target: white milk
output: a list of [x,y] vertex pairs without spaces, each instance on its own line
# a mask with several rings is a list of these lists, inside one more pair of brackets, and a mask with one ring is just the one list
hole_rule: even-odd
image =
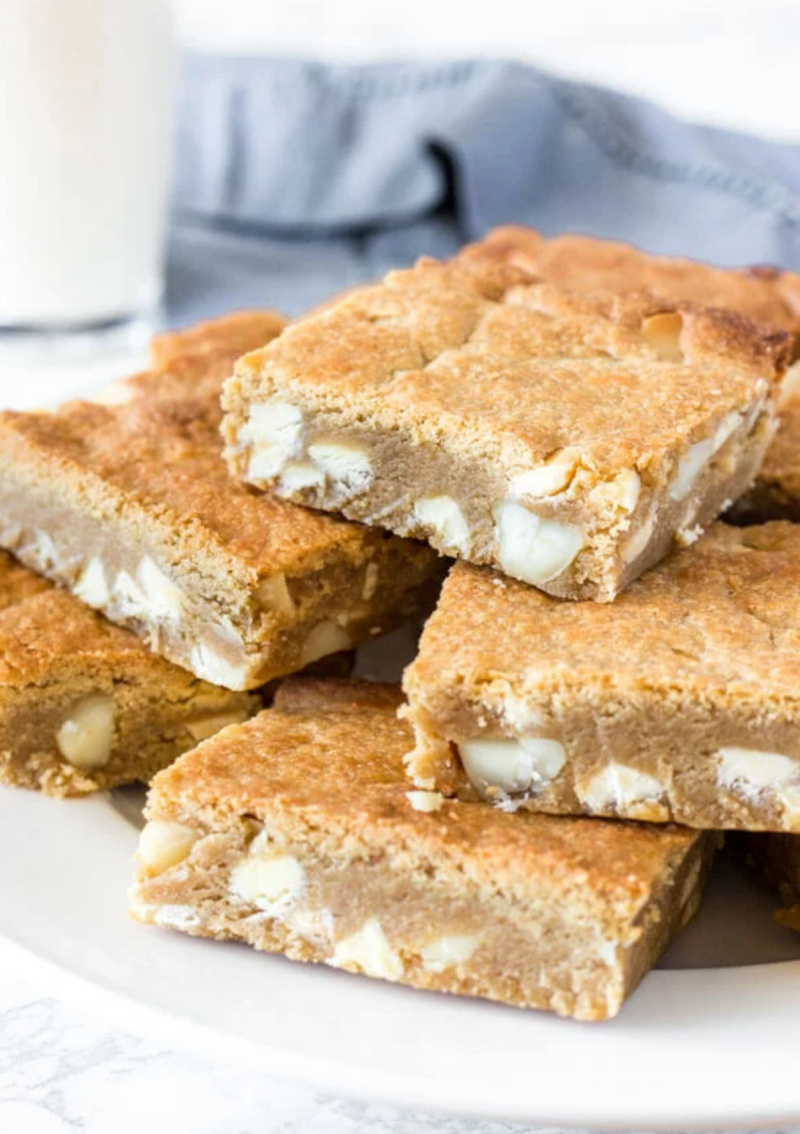
[[152,309],[160,296],[172,98],[172,31],[169,0],[0,0],[0,326],[66,327],[134,316]]

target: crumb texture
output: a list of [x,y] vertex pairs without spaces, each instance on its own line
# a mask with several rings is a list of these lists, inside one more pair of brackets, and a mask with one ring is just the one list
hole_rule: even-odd
[[585,1019],[603,1019],[614,1014],[671,938],[694,913],[712,843],[684,830],[501,813],[485,807],[439,798],[433,808],[410,796],[402,765],[411,732],[397,716],[399,690],[355,682],[294,679],[278,691],[278,706],[200,746],[153,781],[132,909],[139,919],[203,935],[245,940],[256,947],[415,986],[481,996]]

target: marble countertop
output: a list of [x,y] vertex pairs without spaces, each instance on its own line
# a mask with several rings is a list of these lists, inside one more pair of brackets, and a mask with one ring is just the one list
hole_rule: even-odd
[[115,1030],[108,1022],[88,1016],[79,1006],[42,995],[39,987],[18,980],[7,971],[0,976],[0,1130],[5,1134],[198,1134],[425,1134],[510,1134],[523,1128],[502,1123],[475,1122],[401,1112],[391,1108],[343,1099],[328,1098],[305,1087],[263,1077],[254,1079],[253,1071],[222,1064],[216,1065],[172,1050],[155,1036],[146,1039]]

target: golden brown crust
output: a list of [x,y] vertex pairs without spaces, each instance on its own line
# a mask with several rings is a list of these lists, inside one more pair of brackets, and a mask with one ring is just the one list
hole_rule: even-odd
[[185,811],[215,812],[221,817],[245,813],[262,820],[273,810],[313,814],[313,824],[357,831],[368,826],[378,841],[421,848],[434,857],[446,851],[478,880],[522,885],[529,876],[547,880],[555,890],[589,887],[617,901],[640,901],[657,882],[667,856],[690,848],[697,835],[675,827],[658,828],[579,819],[569,820],[529,814],[512,816],[481,806],[448,801],[431,815],[416,811],[409,805],[403,759],[412,742],[409,728],[396,718],[394,702],[400,697],[379,686],[370,707],[366,683],[355,683],[351,710],[341,704],[342,682],[331,696],[321,685],[308,692],[320,697],[316,708],[308,701],[308,711],[272,709],[211,739],[158,775],[153,783],[150,809],[157,812],[178,800]]
[[631,585],[613,604],[566,604],[488,570],[457,564],[446,580],[437,610],[426,624],[418,657],[407,672],[407,688],[430,696],[431,689],[453,685],[465,691],[502,673],[520,687],[553,692],[573,686],[633,691],[679,689],[697,698],[714,697],[719,706],[740,698],[784,702],[800,710],[797,675],[800,664],[800,527],[784,522],[739,529],[719,522],[693,546],[675,553]]
[[44,579],[20,565],[7,552],[0,552],[0,592],[3,598],[0,613],[0,685],[37,684],[91,668],[97,663],[119,667],[121,673],[137,670],[150,671],[168,680],[175,667],[152,655],[134,635],[108,622],[69,594],[55,588]]
[[[82,594],[82,581],[92,565],[103,577],[93,606],[140,634],[153,649],[214,683],[241,690],[302,668],[312,659],[343,649],[430,608],[439,567],[430,549],[266,496],[257,496],[229,478],[221,453],[219,391],[244,343],[251,347],[282,327],[280,318],[267,312],[223,319],[159,341],[154,351],[165,367],[135,376],[119,386],[109,403],[71,402],[52,413],[0,414],[0,541],[33,568]],[[144,568],[155,581],[146,594],[136,580]]]
[[122,506],[131,514],[141,514],[141,523],[170,524],[176,558],[216,554],[239,578],[250,579],[275,570],[301,570],[322,563],[333,550],[348,544],[359,546],[368,537],[364,530],[336,519],[309,512],[269,496],[255,496],[230,479],[220,456],[221,443],[218,435],[220,383],[236,357],[237,347],[208,356],[198,353],[177,360],[166,373],[155,372],[132,379],[140,395],[129,402],[114,406],[72,401],[54,413],[0,413],[0,436],[7,462],[23,461],[45,470],[56,469],[61,477],[82,487],[97,510],[113,514]]
[[[23,567],[5,552],[0,552],[0,782],[38,789],[57,796],[82,794],[147,776],[173,760],[196,741],[189,728],[202,720],[209,733],[215,731],[208,722],[218,717],[242,720],[260,704],[254,696],[217,689],[150,652],[135,635],[109,622],[76,599]],[[85,698],[100,695],[110,698],[115,704],[115,738],[107,765],[86,770],[69,764],[57,746],[56,733],[60,725]]]
[[[506,226],[491,231],[483,241],[467,247],[458,257],[467,264],[488,262],[516,268],[529,278],[543,278],[568,291],[651,292],[669,298],[721,308],[792,332],[796,344],[789,359],[782,357],[782,366],[797,357],[797,336],[800,332],[800,275],[770,266],[756,266],[738,269],[720,268],[688,259],[652,255],[624,243],[568,234],[547,239],[536,231],[519,226]],[[800,520],[800,403],[795,391],[781,407],[779,428],[752,490],[736,505],[735,516],[745,522],[761,522],[773,519]]]
[[154,367],[160,369],[166,368],[188,355],[199,354],[206,356],[221,351],[237,355],[253,349],[253,342],[266,343],[277,336],[286,324],[286,320],[276,312],[260,310],[245,310],[201,322],[176,331],[165,332],[155,337],[151,342],[150,353]]
[[[376,399],[385,413],[403,410],[419,419],[433,411],[473,430],[473,413],[491,414],[484,429],[504,428],[510,438],[522,438],[537,455],[559,448],[552,436],[538,437],[537,424],[542,417],[552,431],[552,403],[539,397],[540,373],[515,372],[515,364],[547,363],[567,394],[582,402],[593,416],[604,412],[601,400],[592,397],[591,370],[582,385],[566,383],[568,362],[580,372],[586,364],[607,361],[603,377],[607,392],[619,377],[628,397],[618,410],[634,435],[642,434],[642,403],[627,389],[640,374],[651,398],[657,382],[674,396],[659,399],[659,409],[669,414],[669,430],[684,420],[688,390],[683,391],[684,366],[670,365],[642,335],[642,321],[651,315],[674,312],[685,319],[680,341],[687,364],[698,368],[692,379],[706,397],[721,397],[716,385],[724,374],[729,388],[750,383],[754,373],[772,379],[788,360],[792,338],[778,329],[769,329],[729,312],[645,295],[575,294],[561,292],[547,283],[527,279],[516,267],[479,261],[445,264],[423,259],[414,269],[391,273],[382,284],[358,290],[321,316],[290,326],[279,338],[240,361],[240,381],[245,393],[258,393],[262,374],[272,374],[284,393],[305,392],[324,403],[327,398],[358,395],[367,407]],[[560,444],[573,444],[581,439],[581,422],[564,417],[560,427],[570,431]],[[230,408],[238,407],[237,386],[227,385],[222,403]],[[744,372],[730,370],[730,363],[738,363]]]
[[611,605],[561,603],[492,572],[456,564],[446,581],[437,610],[425,626],[417,657],[404,674],[408,718],[415,727],[416,743],[407,765],[415,783],[468,798],[483,797],[501,805],[547,812],[677,822],[699,829],[800,831],[800,700],[797,683],[800,649],[800,526],[778,522],[744,529],[716,523],[707,535],[645,574]]
[[482,242],[468,247],[461,255],[468,263],[486,257],[516,267],[527,275],[545,279],[568,291],[648,291],[666,297],[730,310],[795,332],[800,331],[800,275],[767,266],[732,269],[719,268],[694,260],[649,254],[628,244],[575,234],[567,234],[548,239],[536,231],[519,226],[504,226],[491,231]]
[[[608,600],[667,551],[676,532],[706,523],[748,487],[769,440],[777,378],[789,359],[790,335],[733,313],[647,295],[563,292],[495,256],[464,256],[446,264],[423,259],[412,270],[390,273],[381,284],[358,290],[322,314],[289,327],[277,340],[241,359],[224,392],[226,452],[232,474],[288,499],[410,536],[423,535],[442,552],[499,568],[560,597]],[[518,532],[542,521],[554,522],[569,552],[554,570],[532,566],[537,548],[524,547]],[[334,467],[319,467],[332,443],[367,471],[351,485]],[[539,495],[520,486],[561,462],[567,468],[561,487]],[[440,514],[443,498],[459,537],[453,538],[423,517],[432,501]],[[274,405],[293,422],[288,447],[272,435]],[[686,457],[693,471],[682,485],[680,468]],[[634,504],[623,504],[624,485],[632,485]]]
[[201,746],[154,781],[130,909],[137,919],[204,936],[245,941],[253,947],[428,989],[477,996],[590,1020],[609,1019],[696,910],[715,841],[683,830],[509,814],[407,790],[402,761],[411,734],[396,714],[400,690],[364,683],[291,680],[283,689],[281,705]]

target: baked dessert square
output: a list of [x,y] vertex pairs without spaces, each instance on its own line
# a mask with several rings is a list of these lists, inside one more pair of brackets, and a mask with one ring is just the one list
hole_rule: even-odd
[[612,1017],[673,937],[695,912],[715,839],[680,829],[523,814],[518,816],[409,789],[402,765],[411,732],[397,717],[399,690],[360,683],[292,680],[270,710],[205,742],[153,780],[130,906],[136,919],[200,936],[243,941],[259,949],[418,987],[481,997],[590,1020]]
[[241,722],[262,707],[257,695],[216,688],[150,652],[134,634],[110,623],[76,599],[0,552],[0,783],[40,790],[55,796],[79,795],[136,781],[146,781],[188,749],[228,724]]
[[759,834],[746,836],[744,850],[748,865],[765,884],[779,895],[781,904],[775,915],[778,922],[786,927],[800,931],[800,836],[789,834]]
[[227,455],[232,475],[284,498],[428,541],[442,553],[493,567],[562,598],[610,601],[677,542],[688,540],[751,485],[772,434],[775,393],[790,352],[790,335],[727,312],[649,297],[569,294],[538,281],[501,257],[483,255],[442,263],[426,260],[289,327],[279,338],[241,359],[223,394]]
[[[499,257],[534,278],[542,278],[567,291],[647,291],[672,299],[728,309],[787,330],[794,336],[794,358],[800,351],[800,275],[764,264],[739,269],[721,268],[683,258],[652,255],[623,243],[567,233],[548,239],[532,229],[506,225],[491,232],[481,243],[465,249],[463,258]],[[778,429],[751,489],[735,503],[732,514],[741,522],[761,522],[773,519],[800,520],[800,363],[791,364],[781,384]]]
[[203,679],[231,689],[254,688],[330,654],[345,650],[430,609],[442,568],[430,548],[248,491],[229,478],[221,453],[219,392],[238,353],[278,333],[284,323],[270,312],[229,317],[156,342],[155,352],[160,368],[115,385],[100,404],[72,402],[52,413],[0,414],[0,542],[28,566],[68,588],[84,602],[137,633],[154,650]]
[[417,656],[403,676],[417,742],[407,764],[419,786],[491,801],[504,808],[682,823],[695,828],[800,831],[800,527],[785,521],[743,529],[717,523],[698,543],[667,558],[610,605],[562,603],[489,570],[458,564],[446,581],[437,610],[426,625]]

